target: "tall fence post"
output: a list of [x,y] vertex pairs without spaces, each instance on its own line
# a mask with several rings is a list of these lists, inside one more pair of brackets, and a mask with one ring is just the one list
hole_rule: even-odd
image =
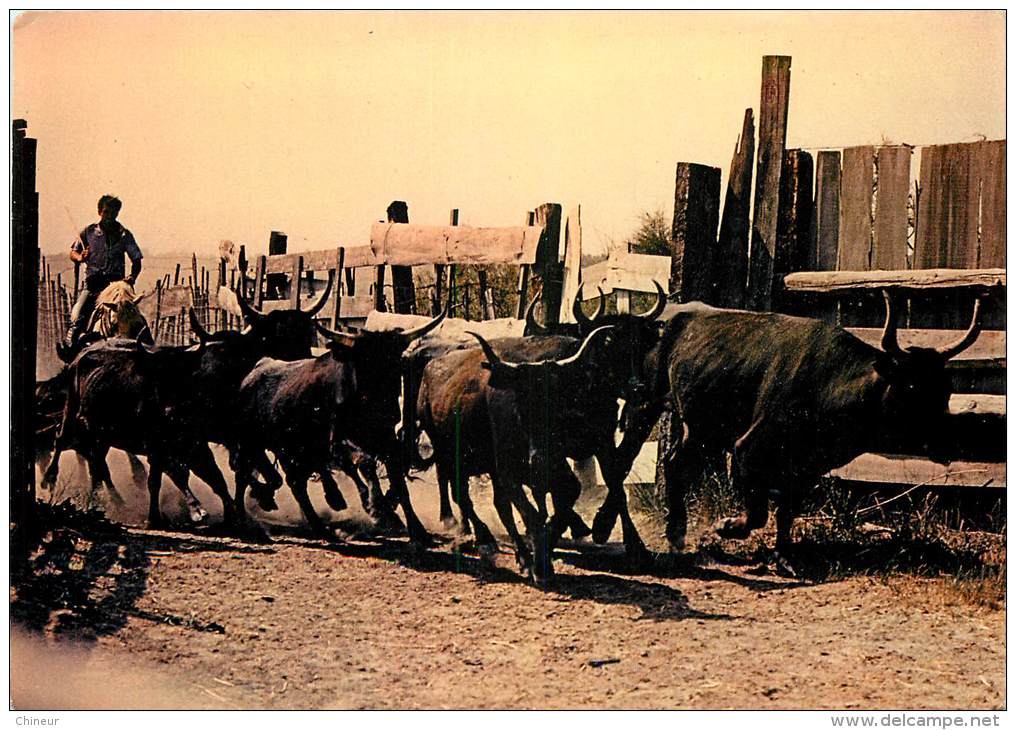
[[11,535],[11,568],[27,562],[32,539],[36,529],[33,419],[37,348],[38,272],[39,259],[38,238],[38,194],[36,190],[36,163],[37,141],[26,136],[27,122],[19,119],[12,122],[12,275],[14,290],[12,298],[11,342],[13,356],[11,406],[10,513],[14,528]]
[[538,207],[535,213],[535,225],[543,226],[543,231],[537,249],[535,267],[542,280],[541,301],[544,324],[558,324],[563,282],[563,265],[560,261],[560,246],[562,215],[562,205],[555,203],[547,203]]
[[791,58],[787,56],[763,56],[759,127],[759,140],[754,202],[754,213],[749,260],[748,288],[746,302],[749,309],[762,311],[771,309],[776,241],[780,178],[785,145],[789,99]]
[[742,308],[744,304],[748,267],[752,167],[755,147],[753,110],[749,108],[745,112],[742,130],[731,163],[716,250],[712,269],[715,286],[713,302],[719,306],[733,308]]
[[[396,313],[405,313],[410,314],[415,313],[415,289],[413,279],[412,266],[391,266],[393,289],[393,308]],[[391,223],[409,223],[408,206],[405,201],[392,201],[387,208],[387,220]]]
[[679,162],[676,169],[675,199],[671,241],[672,253],[670,291],[677,292],[679,301],[712,301],[714,278],[712,274],[712,255],[716,240],[719,211],[720,169],[692,163]]

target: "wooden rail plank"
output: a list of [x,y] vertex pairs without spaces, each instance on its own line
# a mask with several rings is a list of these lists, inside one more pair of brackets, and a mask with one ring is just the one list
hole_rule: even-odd
[[784,277],[784,287],[791,291],[814,292],[839,292],[854,289],[869,289],[892,288],[917,290],[963,288],[989,288],[1006,286],[1006,273],[1004,269],[924,269],[909,271],[864,271],[860,270],[829,272],[797,272]]
[[879,147],[876,153],[876,161],[878,173],[871,260],[871,269],[900,270],[907,268],[907,204],[910,185],[910,168],[911,148],[906,146]]
[[868,271],[871,267],[871,207],[874,178],[874,149],[871,145],[844,149],[842,159],[838,269],[845,271]]
[[[955,357],[953,361],[985,361],[1004,367],[1006,355],[1006,333],[1002,331],[990,331],[984,330],[970,347]],[[963,333],[952,330],[899,329],[897,333],[897,340],[901,347],[940,347],[957,339]],[[878,348],[881,338],[882,330],[878,328],[846,328],[849,332],[868,344]]]
[[850,481],[886,484],[915,485],[962,487],[977,487],[988,486],[998,488],[1006,488],[1006,463],[954,461],[948,465],[936,464],[928,460],[907,456],[868,454],[861,455],[847,465],[831,471],[829,475]]
[[950,397],[949,406],[949,413],[953,415],[972,414],[987,416],[1006,417],[1006,396],[1002,395],[978,394],[954,394]]
[[771,310],[776,239],[779,186],[786,135],[790,88],[791,57],[787,56],[763,56],[763,62],[760,106],[759,137],[752,231],[746,304],[749,309],[764,311]]
[[534,263],[543,228],[541,225],[521,227],[426,226],[416,224],[376,223],[371,226],[371,248],[375,264],[390,264],[406,266],[441,263],[458,263],[463,264]]

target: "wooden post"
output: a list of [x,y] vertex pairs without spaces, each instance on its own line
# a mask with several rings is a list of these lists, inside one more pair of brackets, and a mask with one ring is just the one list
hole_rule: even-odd
[[[264,283],[266,291],[265,297],[271,299],[278,299],[282,298],[286,283],[286,274],[266,274]],[[287,254],[288,239],[285,233],[273,230],[270,234],[269,249],[268,256],[275,256]]]
[[177,263],[175,269],[173,281],[173,286],[175,287],[179,285],[180,270],[181,266],[180,263]]
[[715,256],[713,258],[712,275],[714,282],[713,302],[722,307],[739,308],[744,307],[745,289],[747,280],[752,168],[755,147],[753,110],[749,108],[745,112],[742,130],[732,158]]
[[678,301],[711,301],[713,297],[712,250],[716,241],[719,207],[720,169],[691,163],[678,162],[676,171],[674,215],[671,235],[672,255],[670,291],[678,294]]
[[786,138],[787,116],[789,102],[791,58],[787,56],[764,56],[763,61],[759,129],[759,142],[748,282],[746,302],[748,308],[761,311],[770,309],[776,250],[776,237],[780,175]]
[[344,247],[337,248],[335,275],[332,281],[333,285],[331,295],[334,299],[334,306],[332,322],[332,329],[338,330],[341,311],[341,302],[344,290],[343,274],[344,266],[344,257],[345,251]]
[[809,246],[813,205],[812,197],[813,179],[813,158],[808,152],[794,149],[785,151],[780,181],[780,192],[777,221],[776,253],[774,263],[774,274],[780,277],[788,273],[807,270],[809,259]]
[[[393,308],[396,313],[415,313],[415,289],[413,279],[412,266],[391,266],[393,286]],[[408,206],[404,201],[394,201],[387,207],[387,220],[391,223],[409,223]]]
[[[516,310],[516,319],[524,319],[527,306],[530,272],[530,267],[527,263],[520,266],[518,285],[518,300]],[[535,224],[535,211],[529,211],[525,217],[525,226],[531,226]]]
[[813,219],[813,248],[809,268],[818,271],[836,271],[839,242],[840,194],[840,151],[819,151],[817,162],[815,208]]
[[28,559],[36,528],[34,460],[34,393],[37,370],[38,262],[38,194],[36,190],[37,140],[26,137],[27,123],[19,118],[12,123],[11,231],[12,254],[11,341],[12,362],[11,383],[10,517],[15,529],[11,531],[11,565],[23,565]]
[[192,298],[195,292],[200,286],[200,280],[198,277],[198,268],[197,264],[196,253],[192,253],[191,269],[192,273],[191,275],[192,287]]
[[303,256],[296,256],[293,265],[292,272],[290,276],[291,280],[289,303],[292,310],[299,310],[302,273],[303,269]]
[[387,311],[384,295],[385,265],[382,264],[375,267],[376,276],[374,294],[374,305],[376,311]]
[[535,267],[541,277],[542,283],[541,304],[544,323],[548,325],[558,324],[563,281],[563,264],[559,261],[562,212],[562,205],[555,203],[546,203],[538,207],[535,213],[535,224],[543,226],[543,231],[537,249]]
[[152,325],[152,334],[154,340],[158,341],[160,323],[162,291],[162,280],[156,281],[156,299],[155,320]]
[[[264,298],[265,281],[266,257],[262,255],[257,258],[253,296],[254,308],[260,308],[263,302]],[[245,294],[245,287],[242,273],[240,279],[241,285],[240,289],[241,295],[245,295],[250,301],[250,296]]]
[[[435,264],[434,268],[435,282],[433,295],[431,303],[431,312],[432,316],[438,315],[442,309],[442,293],[445,275],[445,266],[442,264]],[[454,226],[458,226],[459,214],[459,209],[455,208],[450,211],[449,220],[449,225]],[[449,287],[449,297],[451,290]]]

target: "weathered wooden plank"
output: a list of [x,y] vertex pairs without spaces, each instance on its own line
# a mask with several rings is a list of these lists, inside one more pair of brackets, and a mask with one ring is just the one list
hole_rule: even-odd
[[836,270],[839,244],[840,198],[841,174],[840,163],[841,155],[839,151],[819,151],[817,160],[815,210],[813,216],[813,251],[809,268],[815,271],[829,271]]
[[1006,413],[1006,396],[1002,395],[978,394],[954,394],[950,397],[949,406],[949,413],[953,415],[976,414],[976,415],[1005,417]]
[[752,170],[755,149],[753,112],[750,108],[745,110],[743,125],[731,162],[716,248],[712,263],[712,277],[715,285],[714,298],[716,304],[723,307],[740,308],[744,306],[745,290],[747,279]]
[[[560,322],[575,322],[572,306],[581,282],[582,234],[581,221],[581,206],[577,205],[568,211],[565,217],[563,242],[564,248],[562,277],[563,281],[559,318]],[[481,298],[484,291],[484,282],[481,280]]]
[[[415,298],[415,289],[412,270],[411,266],[393,264],[391,271],[393,287],[393,308],[396,313],[415,314],[416,303]],[[409,224],[408,204],[403,201],[392,201],[386,211],[388,223]]]
[[938,268],[948,266],[948,231],[946,214],[947,204],[948,182],[944,177],[947,146],[929,146],[921,149],[920,172],[919,171],[920,191],[915,242],[914,269]]
[[[530,264],[521,264],[519,272],[518,286],[517,290],[518,298],[516,313],[517,319],[523,319],[528,305],[528,295],[530,276]],[[533,226],[535,222],[535,211],[528,211],[525,216],[525,226]]]
[[910,161],[912,150],[909,146],[880,147],[876,152],[877,178],[877,190],[872,242],[871,269],[898,270],[907,269],[907,204],[910,185]]
[[341,247],[336,250],[335,265],[332,282],[332,288],[330,296],[332,298],[333,312],[332,323],[333,329],[337,329],[341,314],[341,309],[343,290],[343,276],[345,249]]
[[918,290],[933,289],[1006,287],[1006,269],[946,269],[942,268],[907,271],[848,271],[826,272],[798,272],[784,276],[784,285],[787,290],[807,292],[839,292],[855,289],[870,289],[893,288]]
[[1005,267],[1006,260],[1006,139],[982,143],[981,156],[981,175],[980,198],[981,229],[979,255],[977,263],[977,267]]
[[542,311],[545,325],[558,323],[563,282],[563,266],[559,259],[562,218],[562,205],[554,203],[547,203],[538,207],[535,213],[535,223],[543,232],[539,240],[538,250],[534,254],[533,263],[542,280],[542,291],[541,295]]
[[971,268],[976,266],[978,207],[979,202],[977,173],[978,161],[978,143],[948,145],[945,150],[946,202],[946,229],[947,257],[945,266],[952,268]]
[[809,269],[809,247],[813,206],[812,194],[813,182],[813,159],[809,153],[798,149],[785,150],[781,175],[777,227],[777,240],[774,270],[780,274]]
[[789,103],[791,58],[787,56],[764,56],[763,60],[757,169],[746,303],[750,310],[771,310],[776,241],[779,183],[786,139],[787,117]]
[[[966,350],[956,356],[955,361],[981,361],[986,365],[990,364],[1001,367],[1005,366],[1006,350],[1006,333],[1002,331],[982,331],[976,341]],[[940,347],[956,340],[961,333],[954,330],[899,329],[897,339],[898,343],[904,348],[914,346],[929,348]],[[882,328],[847,328],[848,331],[868,344],[876,347],[880,347]]]
[[292,270],[298,254],[283,254],[279,255],[270,255],[266,257],[265,266],[265,274],[289,274]]
[[967,462],[957,461],[946,466],[915,457],[877,454],[863,454],[845,466],[831,471],[830,475],[846,480],[888,484],[969,487],[988,486],[1002,488],[1006,486],[1006,463]]
[[299,255],[296,255],[290,274],[290,289],[289,296],[290,308],[298,310],[302,283],[302,278],[304,266],[303,257]]
[[671,233],[672,261],[669,283],[670,290],[678,293],[679,301],[713,301],[715,282],[712,275],[712,258],[716,240],[719,213],[720,169],[698,164],[679,162],[676,167],[674,214]]
[[[255,269],[255,277],[253,297],[254,306],[260,308],[264,299],[265,275],[265,271],[267,264],[267,257],[263,255],[257,258]],[[244,278],[241,273],[240,283],[241,294],[244,294],[248,300],[252,299],[250,293],[244,292],[245,286]]]
[[616,252],[607,259],[584,268],[582,273],[584,301],[600,297],[596,287],[602,288],[607,295],[614,290],[634,291],[646,293],[656,293],[656,281],[667,291],[671,267],[671,257],[664,256]]
[[841,180],[838,269],[844,271],[865,271],[871,269],[871,208],[874,179],[874,148],[870,146],[843,149]]
[[344,264],[345,268],[350,269],[372,266],[376,264],[373,252],[369,245],[344,247]]
[[407,266],[438,263],[487,264],[508,263],[517,264],[534,262],[542,231],[542,226],[521,227],[426,226],[413,224],[374,223],[371,229],[371,249],[373,253],[373,262]]

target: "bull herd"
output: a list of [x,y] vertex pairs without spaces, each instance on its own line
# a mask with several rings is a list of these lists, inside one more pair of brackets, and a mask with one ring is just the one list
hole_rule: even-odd
[[[259,312],[237,294],[247,328],[208,334],[191,311],[196,346],[150,347],[131,339],[109,339],[85,346],[57,376],[36,386],[39,403],[53,404],[49,459],[42,486],[56,483],[61,452],[74,449],[87,461],[93,488],[115,491],[105,457],[111,447],[148,458],[149,524],[160,526],[159,491],[164,472],[184,494],[195,522],[208,516],[188,488],[190,472],[207,483],[222,501],[225,530],[246,530],[246,491],[265,511],[277,508],[275,494],[285,480],[313,530],[331,535],[308,498],[308,480],[319,479],[329,508],[341,512],[347,505],[331,471],[339,468],[354,481],[366,512],[384,529],[405,529],[412,541],[429,546],[431,538],[413,510],[407,480],[412,471],[436,465],[442,519],[452,522],[451,498],[461,511],[461,530],[473,533],[478,553],[489,558],[496,549],[495,537],[476,513],[469,491],[469,476],[490,475],[495,510],[513,543],[520,570],[539,584],[551,577],[554,546],[563,534],[605,542],[620,518],[627,557],[636,564],[650,557],[629,515],[623,483],[640,448],[664,410],[671,412],[673,443],[663,456],[667,507],[666,537],[673,550],[682,550],[686,531],[685,490],[716,455],[729,454],[730,478],[744,500],[744,513],[720,520],[714,528],[724,538],[743,538],[767,522],[770,496],[776,509],[776,555],[786,554],[797,501],[821,475],[890,439],[906,436],[934,457],[951,391],[944,363],[974,342],[980,330],[978,303],[969,328],[951,345],[937,349],[898,346],[895,299],[888,290],[881,348],[872,347],[845,330],[818,320],[668,302],[659,284],[656,304],[645,314],[604,314],[603,295],[596,315],[587,317],[576,299],[574,324],[542,325],[529,306],[524,337],[460,340],[445,339],[438,328],[449,311],[416,328],[399,331],[328,330],[314,319],[330,293],[331,283],[308,310]],[[596,458],[608,492],[590,527],[574,510],[581,487],[567,460]],[[236,485],[232,496],[208,444],[226,446]],[[327,352],[311,356],[317,331],[327,340]],[[381,490],[376,463],[386,467],[388,491]],[[430,442],[433,456],[420,457],[422,433]]]

